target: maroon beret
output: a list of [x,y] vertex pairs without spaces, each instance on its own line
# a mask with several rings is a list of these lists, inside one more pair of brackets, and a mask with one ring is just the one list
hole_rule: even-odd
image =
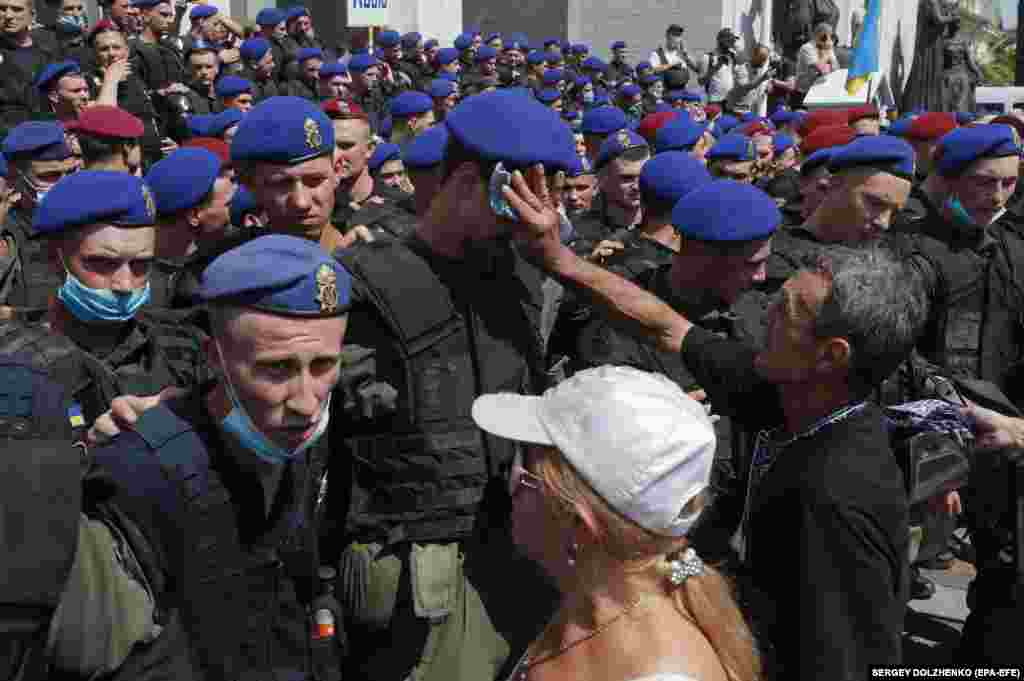
[[223,166],[231,166],[230,152],[230,148],[227,142],[219,138],[209,137],[194,137],[189,139],[182,144],[183,147],[195,147],[205,149],[218,157]]
[[756,136],[763,135],[771,136],[776,132],[762,121],[754,121],[743,125],[739,128],[738,132],[743,135],[752,138]]
[[816,128],[826,126],[847,125],[849,121],[849,116],[846,108],[842,109],[828,109],[816,110],[808,114],[804,119],[798,130],[801,137],[808,137]]
[[656,133],[659,129],[670,121],[679,117],[681,111],[666,111],[648,114],[641,120],[637,129],[637,133],[643,137],[649,144],[653,144]]
[[121,32],[120,27],[113,21],[109,19],[104,19],[97,22],[90,31],[87,37],[87,43],[91,46],[95,38],[95,37],[101,33],[108,31],[112,31]]
[[721,106],[713,104],[704,107],[706,117],[711,120],[720,115],[722,111]]
[[855,122],[863,119],[880,118],[880,112],[877,106],[873,105],[863,105],[848,109],[848,121],[851,125]]
[[818,126],[807,136],[803,139],[800,145],[800,151],[805,157],[822,149],[844,145],[853,141],[857,135],[853,128],[844,123],[839,125],[830,125]]
[[144,133],[144,124],[139,118],[118,107],[102,105],[94,105],[85,109],[79,116],[77,130],[78,134],[87,134],[102,137],[126,140],[137,139],[142,137]]
[[927,112],[913,119],[905,136],[910,139],[920,141],[926,141],[935,140],[958,127],[955,114],[946,112]]
[[368,117],[360,105],[349,99],[332,98],[321,103],[321,108],[330,120],[368,120]]

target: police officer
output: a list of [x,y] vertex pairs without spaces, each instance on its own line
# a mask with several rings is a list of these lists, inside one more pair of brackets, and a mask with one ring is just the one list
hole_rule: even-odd
[[[823,126],[815,130],[801,142],[800,149],[804,159],[800,167],[799,191],[801,196],[799,202],[788,202],[783,208],[784,219],[787,227],[800,226],[810,218],[824,199],[830,188],[829,161],[837,149],[853,141],[856,136],[855,131],[847,125]],[[899,221],[898,215],[894,220],[894,230]]]
[[626,60],[627,44],[623,41],[619,40],[611,43],[612,58],[609,63],[609,67],[608,76],[609,82],[620,83],[627,79],[631,79],[634,74],[633,68]]
[[189,90],[187,94],[192,114],[209,114],[221,111],[221,107],[214,89],[214,84],[219,73],[219,59],[217,49],[214,45],[201,40],[192,42],[185,53],[185,60],[189,75]]
[[455,107],[459,100],[458,84],[454,82],[438,78],[430,81],[428,92],[433,101],[433,108],[436,121],[443,121],[449,111]]
[[85,168],[91,170],[105,170],[123,172],[141,176],[142,170],[142,160],[141,139],[145,133],[144,123],[136,117],[120,108],[102,105],[94,105],[82,113],[75,128]]
[[327,62],[321,66],[319,73],[318,95],[320,100],[339,98],[344,99],[350,99],[349,87],[351,82],[351,78],[346,65],[339,62]]
[[825,251],[829,244],[856,246],[882,238],[909,196],[914,170],[914,152],[903,140],[886,136],[865,136],[837,149],[829,161],[829,189],[816,210],[801,226],[786,230],[775,240],[764,289],[773,293],[790,276],[802,268],[807,259]]
[[402,36],[402,57],[396,68],[403,72],[410,79],[415,89],[422,90],[433,76],[433,69],[426,58],[424,52],[422,35],[416,32],[411,32]]
[[376,133],[380,128],[382,120],[386,113],[386,103],[381,88],[381,69],[380,62],[370,54],[356,54],[349,62],[349,71],[352,78],[351,89],[353,101],[358,104],[368,117],[372,130]]
[[381,60],[386,66],[389,73],[391,87],[389,94],[394,95],[409,89],[414,89],[415,83],[401,67],[404,51],[401,34],[393,30],[386,30],[380,32],[375,39],[375,44],[381,51]]
[[592,164],[586,157],[580,157],[575,165],[567,172],[564,187],[562,199],[568,217],[573,220],[583,216],[592,210],[594,198],[597,194],[597,177]]
[[287,83],[287,89],[289,96],[302,97],[314,102],[320,101],[319,92],[319,71],[324,62],[323,51],[319,48],[308,47],[299,49],[295,55],[295,61],[298,67],[298,73]]
[[130,432],[123,433],[97,455],[98,462],[128,489],[170,515],[174,522],[158,528],[178,552],[173,574],[201,671],[207,679],[271,678],[338,680],[344,621],[342,612],[329,612],[334,625],[329,636],[312,639],[319,632],[306,611],[320,591],[318,533],[325,509],[328,422],[333,418],[332,393],[341,375],[351,280],[345,268],[308,240],[271,234],[246,243],[216,258],[205,270],[199,296],[211,310],[212,336],[205,345],[211,364],[217,365],[219,378],[141,415]]
[[449,137],[447,127],[443,125],[436,125],[419,136],[409,145],[403,154],[403,161],[414,189],[413,213],[417,216],[423,216],[429,208],[443,181],[443,164],[446,154]]
[[138,41],[134,43],[134,62],[138,68],[138,75],[145,85],[164,124],[164,131],[173,106],[167,96],[182,95],[186,90],[187,77],[182,54],[167,38],[173,33],[174,11],[172,3],[167,0],[133,0],[133,5],[139,8],[143,29]]
[[736,133],[730,133],[719,138],[706,154],[709,170],[718,179],[731,179],[738,182],[753,183],[757,178],[758,155],[754,143],[748,136]]
[[[41,239],[52,269],[64,282],[51,290],[46,323],[32,326],[37,333],[66,335],[81,351],[89,371],[88,379],[75,387],[74,398],[86,425],[108,410],[114,397],[126,394],[154,394],[169,386],[193,386],[203,378],[204,366],[197,335],[189,327],[161,325],[138,314],[150,298],[150,268],[154,256],[156,212],[151,192],[142,180],[126,173],[103,171],[80,171],[58,182],[38,207],[33,224],[33,238]],[[17,337],[6,333],[0,347]]]
[[259,32],[258,37],[268,41],[274,64],[273,76],[274,80],[282,80],[282,69],[285,59],[285,53],[283,42],[287,37],[284,12],[276,7],[267,7],[259,11],[256,17],[256,24]]
[[435,123],[433,104],[431,97],[424,93],[416,91],[405,91],[390,100],[389,105],[389,112],[393,121],[391,141],[403,147],[407,145],[412,139]]
[[[540,276],[518,259],[507,237],[507,223],[493,212],[487,191],[492,164],[500,160],[511,172],[541,162],[553,170],[566,168],[574,158],[572,134],[557,116],[520,91],[496,91],[465,100],[445,120],[450,136],[444,164],[444,181],[411,239],[362,244],[337,254],[354,274],[359,299],[369,303],[353,309],[353,331],[376,349],[376,379],[395,388],[399,398],[390,404],[365,404],[332,417],[332,448],[343,438],[343,457],[336,450],[331,462],[345,469],[350,501],[341,531],[348,547],[341,557],[341,574],[353,575],[340,589],[353,623],[351,671],[359,677],[400,680],[412,673],[423,679],[493,679],[511,651],[522,650],[550,610],[550,591],[534,582],[532,569],[515,558],[504,525],[494,514],[508,499],[495,475],[512,454],[503,444],[481,435],[467,418],[472,398],[496,385],[533,392],[546,380],[537,326],[540,307]],[[378,597],[367,598],[362,576],[368,571]],[[517,590],[498,582],[510,572],[517,575]],[[412,593],[400,587],[411,575]]]
[[252,107],[254,102],[254,87],[253,82],[243,77],[232,75],[224,75],[215,84],[215,92],[224,110],[231,109],[236,109],[244,113],[248,112]]
[[42,199],[58,181],[77,167],[70,148],[66,143],[63,126],[55,122],[30,121],[15,127],[5,138],[1,149],[9,167],[7,175],[14,194],[7,199],[17,198],[6,214],[0,244],[0,304],[7,306],[3,313],[7,317],[15,313],[25,318],[40,318],[47,310],[49,298],[62,282],[49,265],[45,246],[39,241],[31,239],[33,215]]
[[30,85],[46,65],[62,60],[57,43],[52,34],[44,29],[34,29],[35,9],[32,0],[12,0],[5,4],[5,17],[0,34],[0,127],[9,129],[29,118],[30,112],[38,107],[36,103],[26,97],[36,98]]
[[90,100],[90,91],[78,63],[73,61],[64,61],[49,65],[41,71],[34,83],[35,89],[39,92],[41,110],[51,113],[59,121],[67,121],[75,119],[84,111]]

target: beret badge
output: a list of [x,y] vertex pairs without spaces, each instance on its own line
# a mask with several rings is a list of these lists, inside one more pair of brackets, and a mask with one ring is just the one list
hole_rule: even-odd
[[141,190],[145,204],[148,217],[155,220],[156,216],[156,207],[154,198],[148,186],[143,186]]
[[323,142],[322,136],[320,130],[315,121],[310,118],[307,118],[304,123],[305,141],[310,150],[314,151],[318,149],[322,146]]
[[622,148],[627,148],[631,145],[630,138],[628,134],[625,130],[620,130],[617,136],[617,140],[619,144]]
[[315,277],[317,293],[315,298],[320,305],[321,312],[330,313],[338,309],[339,298],[337,286],[337,278],[335,273],[327,264],[322,264],[317,270]]

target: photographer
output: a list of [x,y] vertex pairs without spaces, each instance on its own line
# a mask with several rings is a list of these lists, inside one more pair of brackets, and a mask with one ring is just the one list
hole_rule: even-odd
[[664,46],[658,48],[651,53],[649,60],[654,72],[660,74],[671,68],[685,66],[686,52],[683,38],[685,30],[681,25],[673,24],[667,28]]
[[735,115],[753,113],[758,116],[766,115],[768,90],[775,84],[774,79],[778,69],[777,62],[771,59],[772,55],[769,47],[758,43],[752,49],[750,61],[735,68],[735,83],[727,98],[727,109]]
[[717,34],[717,45],[715,51],[708,53],[698,62],[694,62],[684,50],[682,54],[684,60],[689,68],[699,74],[700,82],[707,91],[707,103],[722,105],[734,87],[735,81],[735,74],[738,64],[738,51],[740,38],[729,28],[724,28]]
[[839,68],[839,64],[835,51],[835,40],[830,26],[825,23],[820,23],[815,27],[813,39],[804,44],[799,50],[797,56],[797,70],[795,91],[792,96],[791,108],[795,109],[800,108],[808,91],[818,79],[828,75]]

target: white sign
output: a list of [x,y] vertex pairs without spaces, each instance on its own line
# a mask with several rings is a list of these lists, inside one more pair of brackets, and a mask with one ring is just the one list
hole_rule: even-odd
[[384,26],[389,24],[389,4],[393,0],[347,0],[348,5],[347,20],[348,27],[361,27]]
[[861,105],[871,102],[874,96],[878,79],[878,73],[873,73],[869,75],[867,84],[855,95],[850,95],[846,89],[847,69],[840,69],[817,80],[809,90],[804,100],[804,106],[807,110],[822,108],[842,108]]

